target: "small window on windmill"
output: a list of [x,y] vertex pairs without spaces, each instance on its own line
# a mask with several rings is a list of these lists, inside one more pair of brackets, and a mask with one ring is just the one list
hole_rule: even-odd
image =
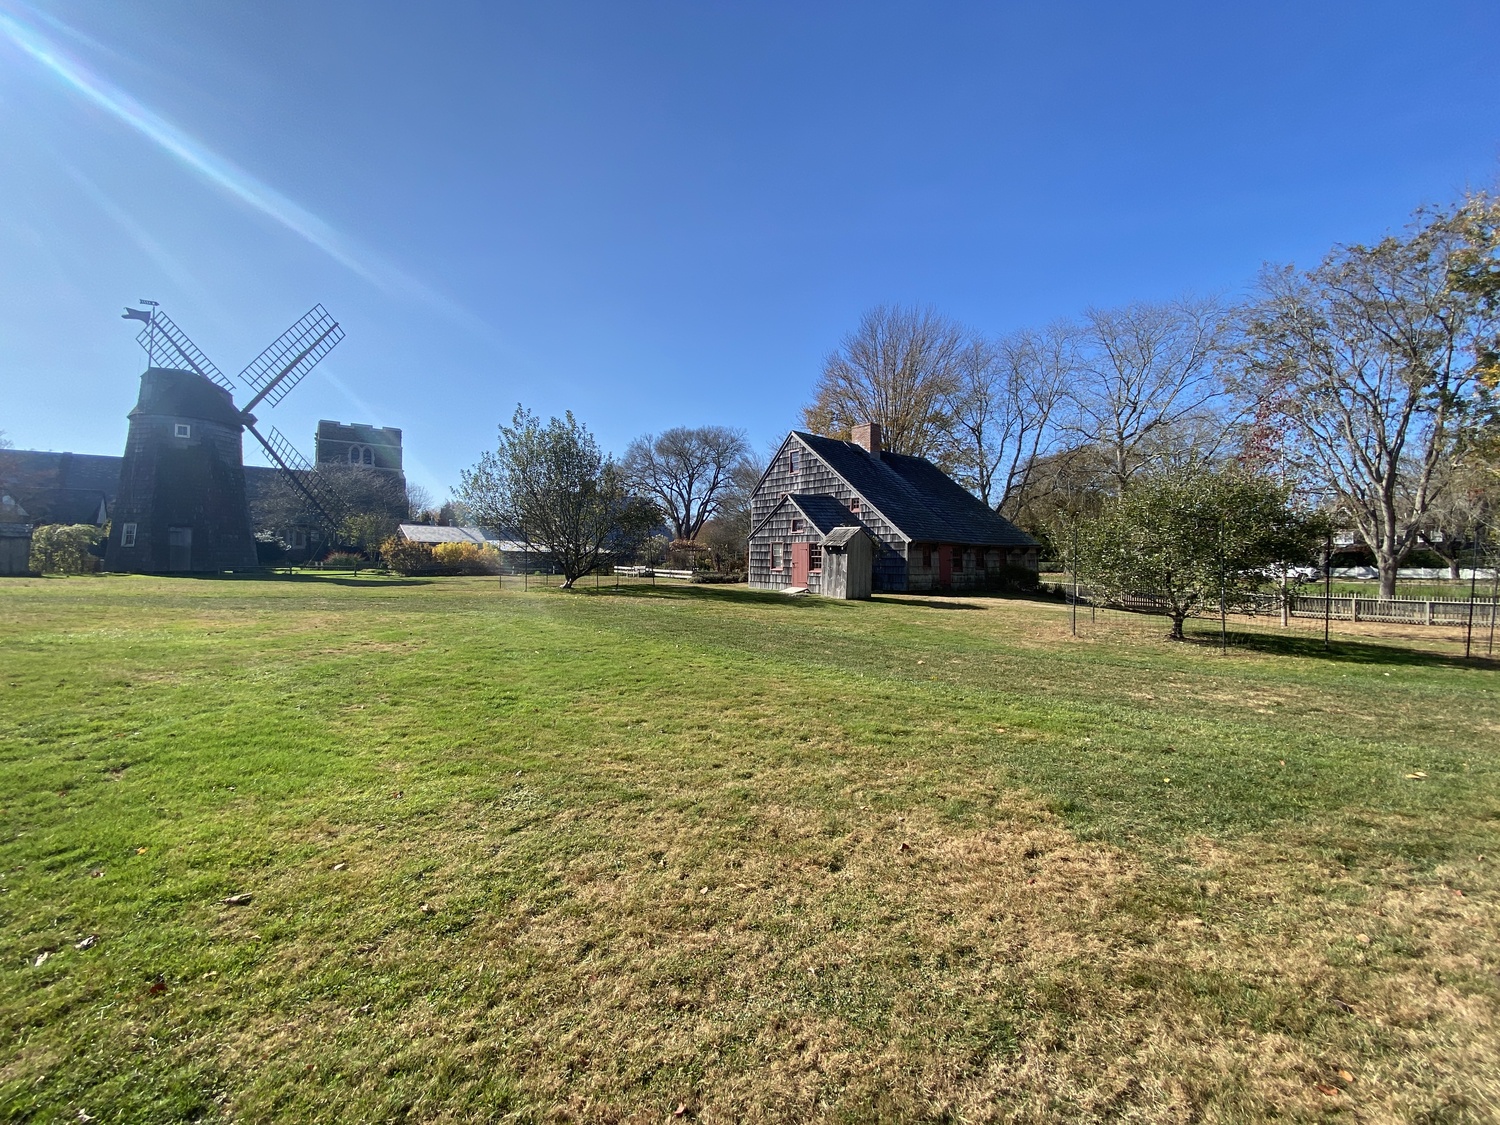
[[856,515],[860,514],[861,508],[860,498],[856,497],[851,497],[849,501],[849,509],[852,514]]
[[176,423],[174,426],[174,436],[178,438],[191,438],[191,425],[187,423]]
[[809,570],[812,572],[821,572],[822,566],[822,548],[820,544],[815,543],[810,545],[809,550]]
[[800,467],[800,451],[794,448],[789,452],[788,459],[789,472],[793,475],[798,474]]
[[137,524],[133,522],[129,522],[122,525],[120,546],[123,548],[132,548],[136,545],[137,529]]
[[777,571],[781,570],[783,566],[783,555],[781,543],[773,543],[771,546],[771,569]]
[[799,518],[793,518],[791,521],[791,531],[794,533],[799,533],[803,530],[804,524],[803,520]]

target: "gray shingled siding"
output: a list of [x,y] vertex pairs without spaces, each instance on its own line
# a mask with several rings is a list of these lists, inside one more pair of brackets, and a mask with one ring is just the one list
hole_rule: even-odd
[[[106,549],[106,570],[137,572],[167,572],[170,564],[169,527],[192,527],[191,569],[195,571],[233,570],[256,566],[257,560],[245,496],[241,433],[239,428],[188,416],[135,414],[131,417],[117,503],[113,512],[110,537]],[[136,524],[135,546],[124,548],[121,535],[125,524]],[[174,427],[181,422],[192,426],[189,438],[177,438]]]
[[[856,495],[843,479],[836,474],[815,454],[793,436],[780,451],[752,500],[752,526],[756,526],[785,494],[794,493],[832,496],[847,505]],[[907,589],[905,541],[890,523],[863,502],[858,517],[874,538],[873,586],[876,591],[901,591]],[[770,526],[765,533],[752,537],[749,582],[752,587],[779,589],[790,583],[779,581],[772,581],[769,565]],[[794,446],[799,452],[798,473],[790,472],[788,452]],[[790,534],[791,512],[777,514],[777,522],[785,518],[785,528],[777,527],[777,533]],[[764,561],[757,573],[756,549],[759,544]],[[819,541],[821,537],[816,536],[805,541]]]
[[[790,545],[794,543],[821,543],[821,533],[814,527],[790,504],[784,504],[750,540],[750,563],[747,582],[751,588],[780,590],[792,586]],[[778,572],[771,569],[772,543],[783,543],[783,566]],[[821,593],[821,575],[817,572],[810,572],[807,587],[811,593]],[[802,519],[802,530],[794,532],[792,526],[793,519]]]

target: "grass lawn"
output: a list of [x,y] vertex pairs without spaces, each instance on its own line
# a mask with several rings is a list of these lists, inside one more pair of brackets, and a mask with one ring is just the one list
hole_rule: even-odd
[[178,580],[121,577],[0,583],[0,1118],[31,1121],[1204,1120],[1493,1121],[1500,1117],[1500,671],[1350,639],[1326,657],[1309,634],[1264,634],[1222,656],[1210,643],[1168,644],[1161,621],[1135,617],[1072,639],[1063,606],[1018,600],[885,598],[859,605],[696,586],[498,593],[491,579]]

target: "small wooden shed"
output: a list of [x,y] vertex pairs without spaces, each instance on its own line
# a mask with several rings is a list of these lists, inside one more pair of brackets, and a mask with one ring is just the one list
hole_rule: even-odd
[[0,575],[26,575],[30,573],[29,558],[32,536],[32,525],[28,523],[5,522],[0,524]]
[[821,594],[826,597],[850,600],[871,598],[872,588],[873,560],[873,542],[867,531],[861,526],[841,526],[833,529],[822,539],[823,554]]

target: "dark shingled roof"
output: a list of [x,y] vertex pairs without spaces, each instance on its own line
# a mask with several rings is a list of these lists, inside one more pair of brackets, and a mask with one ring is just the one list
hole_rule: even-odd
[[143,375],[138,403],[129,415],[164,415],[204,420],[238,428],[242,425],[242,416],[235,407],[229,392],[196,373],[172,369],[150,368]]
[[911,541],[989,546],[1034,546],[1036,541],[979,500],[926,459],[889,452],[873,455],[857,444],[794,430],[798,437]]
[[809,520],[821,533],[826,534],[836,527],[845,526],[859,526],[859,522],[842,502],[831,496],[805,494],[791,494],[787,497]]

